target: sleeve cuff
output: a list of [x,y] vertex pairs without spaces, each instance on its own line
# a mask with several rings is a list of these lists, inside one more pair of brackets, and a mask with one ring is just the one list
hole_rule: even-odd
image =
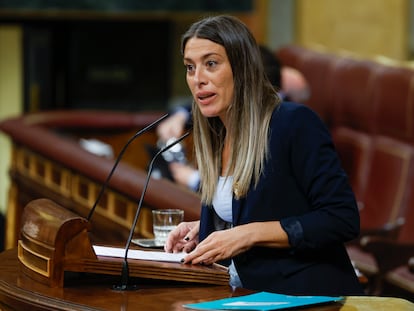
[[302,242],[303,240],[303,229],[301,224],[297,219],[293,218],[288,218],[280,221],[282,227],[285,231],[287,233],[290,245],[292,249],[297,249]]

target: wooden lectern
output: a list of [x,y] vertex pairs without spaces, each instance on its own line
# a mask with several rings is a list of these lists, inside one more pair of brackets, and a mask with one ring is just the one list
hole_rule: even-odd
[[[52,287],[64,287],[65,272],[80,272],[115,275],[121,275],[124,258],[96,256],[89,238],[90,224],[85,218],[79,216],[48,199],[38,199],[30,202],[24,209],[22,220],[21,235],[18,245],[18,258],[23,273],[36,280]],[[229,279],[228,272],[216,267],[133,259],[128,259],[129,276],[146,278],[221,285],[228,285]]]

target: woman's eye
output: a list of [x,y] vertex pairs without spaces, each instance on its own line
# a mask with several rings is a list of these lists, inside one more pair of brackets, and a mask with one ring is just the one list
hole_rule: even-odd
[[207,64],[208,67],[214,67],[217,63],[214,61],[208,61]]
[[189,72],[193,71],[194,67],[193,65],[188,64],[186,65],[185,65],[187,73],[188,72]]

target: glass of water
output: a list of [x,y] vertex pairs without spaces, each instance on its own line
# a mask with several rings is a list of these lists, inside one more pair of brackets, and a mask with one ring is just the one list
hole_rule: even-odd
[[155,244],[158,246],[163,246],[165,243],[169,233],[181,222],[184,220],[184,211],[179,209],[158,209],[152,211],[153,219],[153,231],[155,239]]

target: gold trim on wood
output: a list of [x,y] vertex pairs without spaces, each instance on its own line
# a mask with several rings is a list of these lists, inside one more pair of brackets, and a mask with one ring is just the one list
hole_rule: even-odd
[[[14,156],[11,165],[11,171],[17,171],[17,173],[33,181],[63,197],[72,201],[77,205],[89,210],[94,204],[101,186],[101,185],[84,176],[42,156],[22,146],[15,144],[12,150]],[[138,203],[121,194],[108,188],[101,199],[95,212],[101,216],[120,226],[129,230],[134,218]],[[148,207],[143,206],[141,216],[139,220],[135,234],[144,237],[149,238],[153,237],[151,228],[152,226],[151,214],[145,211]],[[11,189],[15,189],[15,193],[14,198],[10,197],[9,212],[17,209],[10,206],[16,202],[18,190],[12,182]],[[8,235],[8,246],[13,248],[18,238],[15,234]],[[8,221],[8,225],[15,228],[16,222],[11,217]]]
[[50,277],[51,273],[51,269],[52,261],[51,259],[47,257],[35,252],[29,248],[24,245],[23,241],[19,240],[18,245],[18,258],[22,264],[31,270],[46,277]]

